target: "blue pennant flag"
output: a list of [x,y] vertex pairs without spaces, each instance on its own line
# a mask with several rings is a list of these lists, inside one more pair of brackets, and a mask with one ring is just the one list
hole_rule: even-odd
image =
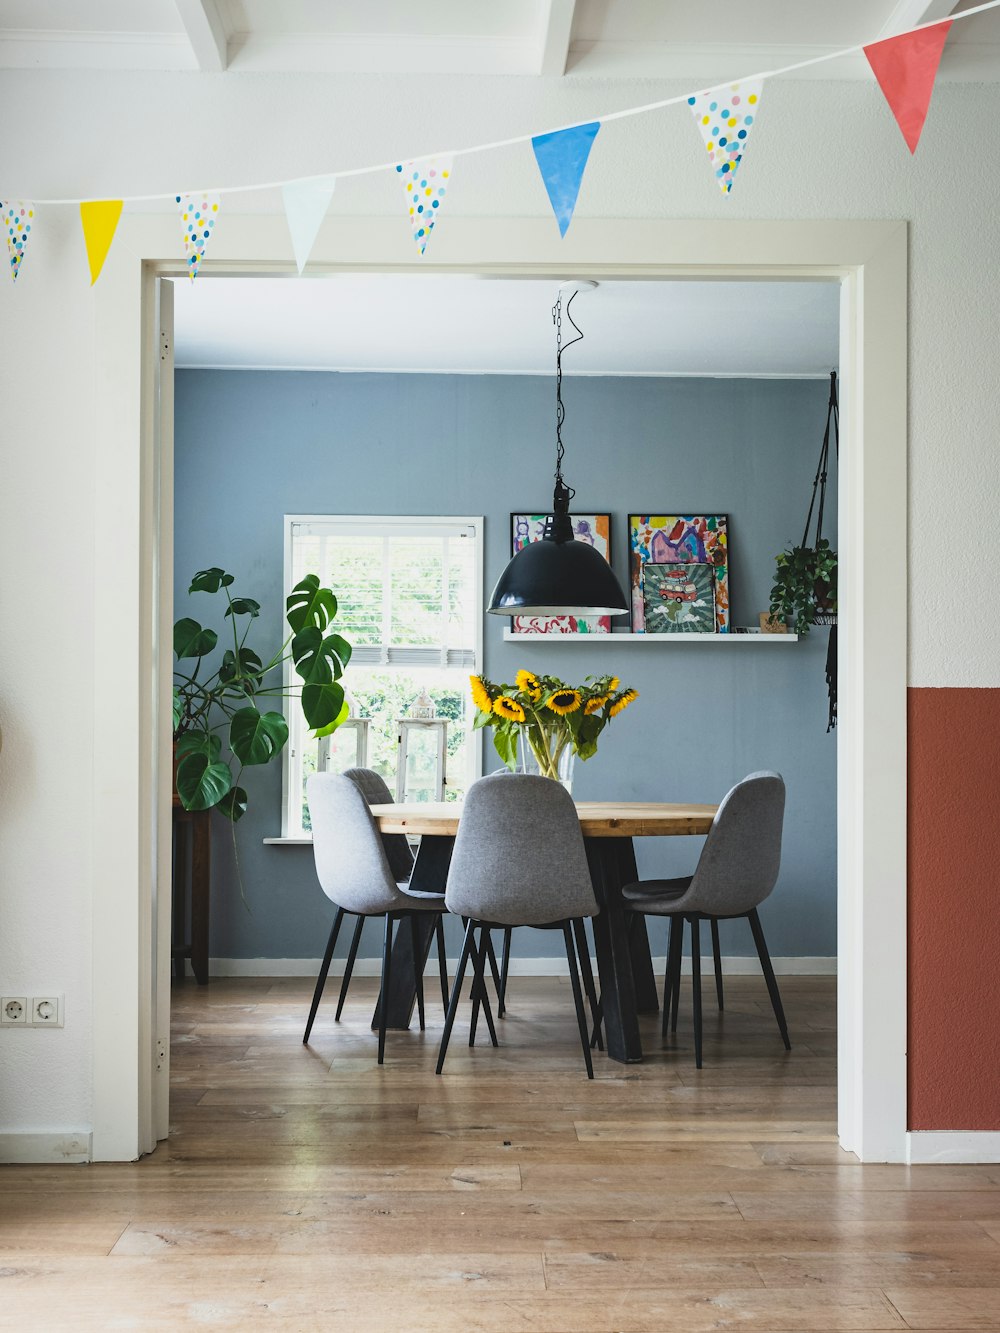
[[537,162],[562,236],[564,237],[572,219],[583,175],[594,140],[600,128],[600,122],[593,122],[564,130],[534,136],[532,143]]

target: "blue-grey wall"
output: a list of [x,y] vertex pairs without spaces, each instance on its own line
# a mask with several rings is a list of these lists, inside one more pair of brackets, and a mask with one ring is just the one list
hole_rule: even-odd
[[[217,563],[238,576],[238,590],[264,604],[257,643],[278,642],[282,627],[282,515],[295,512],[485,514],[486,592],[509,557],[509,512],[543,509],[550,499],[553,462],[553,385],[548,377],[394,375],[182,370],[176,376],[175,615],[207,616],[208,597],[186,597],[191,573]],[[504,644],[506,620],[487,616],[484,670],[491,679],[511,679],[519,666],[576,679],[613,670],[642,697],[604,732],[597,757],[575,767],[576,798],[715,802],[745,773],[764,767],[782,772],[789,787],[783,865],[778,888],[761,912],[772,954],[835,955],[836,854],[835,736],[826,734],[825,629],[794,645],[690,643]],[[726,512],[730,517],[732,624],[752,625],[767,605],[775,552],[800,538],[826,416],[827,381],[573,378],[565,383],[567,468],[578,512],[611,511],[614,567],[624,572],[627,513]],[[263,847],[261,839],[280,833],[280,764],[244,773],[251,805],[236,834],[248,909],[239,900],[230,825],[215,819],[211,952],[218,957],[317,957],[323,950],[333,911],[315,881],[309,849]],[[686,874],[695,862],[702,839],[637,839],[641,875]],[[548,954],[552,944],[542,932],[521,931],[515,936],[520,953]],[[753,953],[746,926],[734,924],[722,938],[727,953]],[[835,541],[837,505],[832,494],[825,528]],[[367,952],[378,952],[373,926]]]

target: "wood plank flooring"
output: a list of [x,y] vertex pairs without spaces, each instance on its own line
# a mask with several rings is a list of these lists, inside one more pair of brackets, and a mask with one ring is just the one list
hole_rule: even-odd
[[837,1146],[835,1127],[835,981],[830,977],[781,979],[794,1050],[784,1053],[760,979],[728,978],[725,1016],[706,1002],[705,1069],[695,1070],[689,1033],[690,995],[683,992],[682,1032],[661,1047],[658,1019],[643,1019],[644,1065],[623,1067],[597,1055],[595,1082],[585,1078],[567,981],[513,978],[499,1048],[466,1046],[458,1024],[443,1077],[433,1075],[442,1019],[428,989],[428,1032],[389,1033],[385,1066],[378,1068],[370,1025],[375,983],[356,978],[341,1025],[324,1003],[308,1049],[300,1042],[312,984],[299,980],[224,980],[175,986],[170,1139],[138,1164],[0,1168],[0,1328],[19,1330],[173,1329],[180,1325],[238,1329],[347,1330],[351,1333],[701,1333],[708,1330],[801,1333],[847,1330],[1000,1331],[1000,1167],[864,1167]]

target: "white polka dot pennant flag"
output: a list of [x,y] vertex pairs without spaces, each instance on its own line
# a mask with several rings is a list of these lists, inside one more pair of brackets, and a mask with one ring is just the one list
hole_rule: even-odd
[[0,201],[4,230],[7,242],[10,274],[12,281],[16,282],[34,223],[34,208],[31,203],[24,201]]
[[220,195],[201,192],[194,194],[180,194],[175,197],[181,217],[187,271],[192,281],[196,278],[209,241],[213,234],[221,203]]
[[688,98],[688,103],[711,161],[716,178],[724,195],[730,193],[736,172],[742,160],[750,132],[757,118],[763,84],[762,79],[722,86]]
[[405,189],[412,234],[422,256],[437,221],[451,182],[453,157],[447,156],[397,164],[396,171],[401,176]]

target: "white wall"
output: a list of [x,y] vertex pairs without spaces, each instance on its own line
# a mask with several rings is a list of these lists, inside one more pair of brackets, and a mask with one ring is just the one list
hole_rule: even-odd
[[[987,561],[998,542],[994,368],[999,280],[995,262],[1000,186],[975,135],[989,130],[997,86],[945,85],[937,90],[921,146],[912,161],[875,84],[774,82],[766,88],[762,111],[731,198],[720,196],[684,107],[610,125],[598,136],[579,202],[578,217],[775,218],[903,218],[911,220],[911,684],[998,686],[1000,668],[991,595],[972,592],[984,573],[962,572],[966,548]],[[101,894],[101,848],[89,843],[96,799],[89,760],[92,736],[92,498],[95,492],[94,307],[75,208],[43,209],[16,288],[0,279],[0,395],[3,450],[0,535],[0,918],[0,993],[66,992],[67,1026],[63,1032],[0,1031],[0,1130],[86,1130],[91,1118],[91,929],[93,901]],[[16,134],[5,135],[2,197],[95,197],[264,180],[360,165],[547,128],[683,90],[649,82],[341,78],[173,74],[4,73],[6,103],[28,108]],[[448,216],[546,217],[549,207],[528,146],[458,161],[446,212],[431,240],[437,259],[447,259]],[[399,216],[398,240],[386,260],[410,260],[413,251],[395,174],[342,182],[331,212]],[[224,213],[278,208],[274,197],[237,196],[224,204]],[[892,514],[886,514],[886,578],[893,572]],[[565,244],[568,271],[574,258],[572,228]],[[123,672],[135,646],[123,644]]]

